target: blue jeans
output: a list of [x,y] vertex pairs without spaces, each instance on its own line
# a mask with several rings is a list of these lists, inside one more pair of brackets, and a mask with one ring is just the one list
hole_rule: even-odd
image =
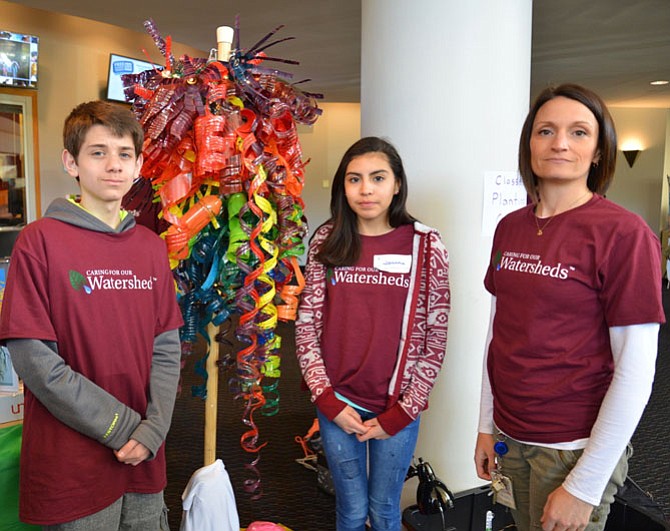
[[[334,423],[317,411],[322,441],[336,492],[337,531],[364,531],[369,516],[372,531],[400,531],[401,527],[400,499],[404,481],[412,458],[418,436],[419,417],[395,435],[385,440],[372,440],[360,443],[353,434],[347,434]],[[375,417],[376,414],[358,411],[364,421]]]

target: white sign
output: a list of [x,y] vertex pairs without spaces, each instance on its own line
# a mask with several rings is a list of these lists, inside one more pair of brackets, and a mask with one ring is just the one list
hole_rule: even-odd
[[498,223],[506,214],[523,207],[527,204],[527,194],[521,177],[519,173],[514,171],[507,171],[499,172],[485,171],[482,231],[482,236],[492,236]]

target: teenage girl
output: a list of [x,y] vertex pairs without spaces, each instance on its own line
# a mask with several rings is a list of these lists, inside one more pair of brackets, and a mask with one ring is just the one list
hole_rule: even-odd
[[301,370],[316,406],[324,448],[335,487],[338,531],[364,531],[368,519],[373,531],[398,531],[401,527],[400,495],[417,440],[420,413],[427,407],[428,398],[443,361],[446,346],[450,296],[448,277],[448,254],[436,231],[417,222],[406,210],[408,186],[401,159],[393,146],[381,138],[369,137],[355,142],[344,155],[333,180],[331,200],[331,218],[318,228],[310,245],[305,285],[296,328],[297,354]]

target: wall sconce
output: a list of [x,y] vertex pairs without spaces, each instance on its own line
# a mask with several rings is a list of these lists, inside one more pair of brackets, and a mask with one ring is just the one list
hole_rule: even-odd
[[641,150],[637,149],[628,149],[626,150],[622,150],[622,152],[628,163],[629,167],[631,167],[632,168],[635,161],[637,157]]

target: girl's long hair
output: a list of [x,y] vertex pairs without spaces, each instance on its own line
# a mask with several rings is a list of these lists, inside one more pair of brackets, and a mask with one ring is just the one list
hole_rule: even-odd
[[359,233],[357,216],[348,203],[345,193],[345,176],[349,163],[356,157],[370,153],[381,153],[385,155],[393,172],[396,181],[399,185],[399,192],[394,195],[388,211],[389,223],[393,228],[412,223],[417,220],[407,212],[406,207],[408,192],[407,180],[402,161],[395,147],[387,141],[378,137],[365,137],[353,144],[344,154],[333,179],[330,204],[331,216],[323,225],[332,224],[332,229],[321,245],[316,255],[317,260],[328,266],[343,266],[352,265],[359,259],[361,248],[361,242]]

